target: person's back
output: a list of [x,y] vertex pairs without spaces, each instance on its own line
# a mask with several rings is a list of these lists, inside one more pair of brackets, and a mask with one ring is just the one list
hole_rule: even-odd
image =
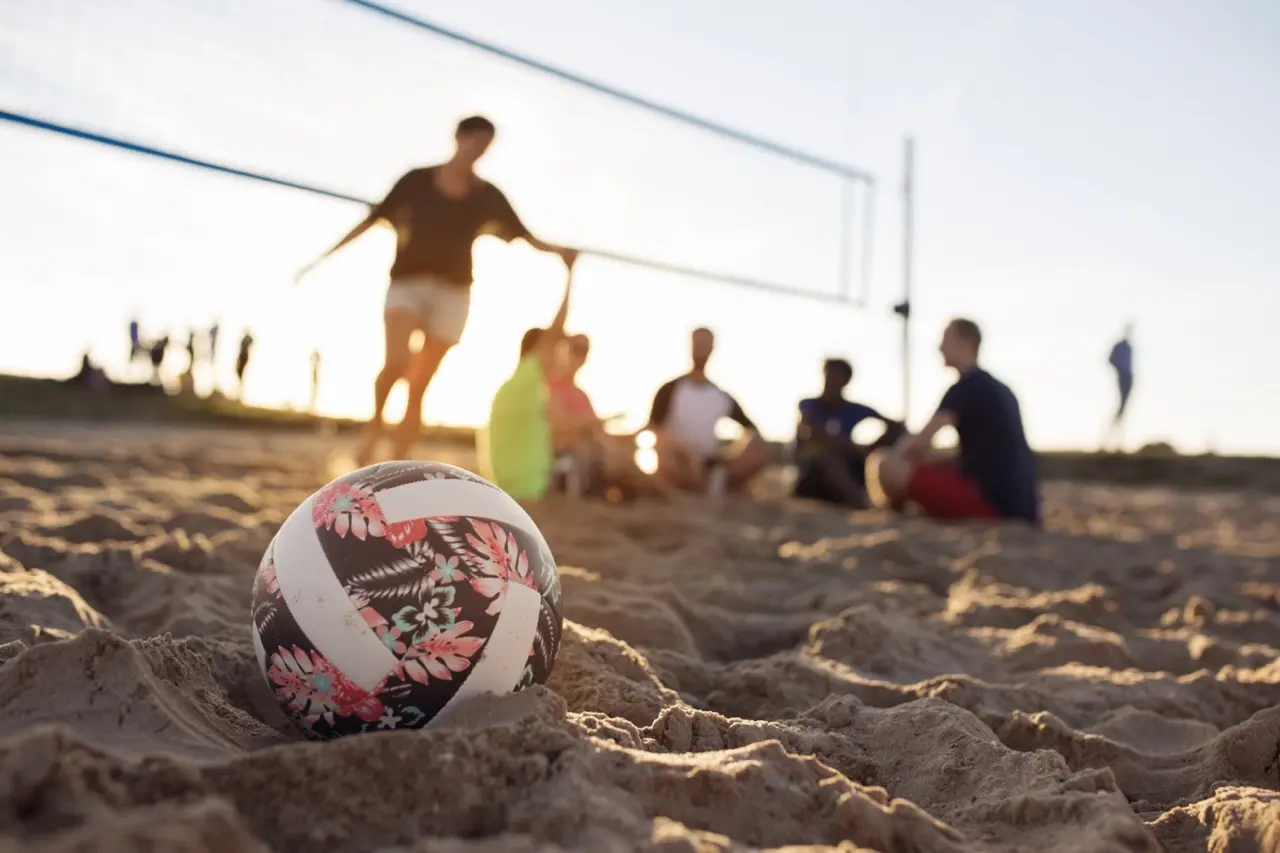
[[1002,516],[1020,518],[1034,522],[1039,520],[1038,476],[1036,458],[1027,441],[1018,401],[1010,388],[981,368],[975,368],[961,377],[947,394],[944,405],[949,405],[956,414],[955,428],[959,438],[961,471],[979,484],[985,497]]
[[1110,363],[1120,376],[1132,376],[1132,347],[1128,339],[1122,339],[1113,346],[1109,359]]
[[498,486],[518,500],[536,500],[545,495],[549,483],[553,464],[550,427],[547,415],[547,390],[544,370],[538,358],[532,354],[522,356],[516,370],[498,389],[491,405],[487,434],[487,453],[490,476]]
[[547,371],[558,343],[563,337],[571,290],[573,266],[569,266],[564,298],[549,328],[530,328],[521,340],[519,361],[514,372],[498,389],[491,404],[487,429],[482,434],[480,457],[486,468],[485,475],[516,500],[540,500],[548,492],[554,463],[551,428],[548,413]]

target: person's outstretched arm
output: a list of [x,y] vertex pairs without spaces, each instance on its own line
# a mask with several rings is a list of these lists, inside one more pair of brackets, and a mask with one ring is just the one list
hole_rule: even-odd
[[522,239],[536,250],[559,255],[566,265],[571,267],[579,255],[577,250],[544,241],[533,234],[522,221],[505,195],[496,187],[489,185],[491,190],[492,218],[483,231],[507,242],[517,239]]
[[317,258],[300,269],[295,275],[294,280],[295,284],[299,283],[307,274],[325,260],[347,245],[360,237],[381,218],[378,208],[374,208],[364,219],[355,226],[343,237],[324,253]]
[[325,260],[361,236],[381,219],[390,220],[395,211],[404,201],[409,192],[409,173],[399,179],[383,200],[372,207],[364,219],[359,222],[343,237],[324,253],[298,271],[294,280],[296,285],[307,274]]
[[573,279],[573,261],[566,261],[566,279],[564,295],[556,314],[551,323],[541,335],[535,348],[534,353],[541,363],[545,372],[549,375],[554,365],[556,348],[565,335],[565,326],[571,298]]

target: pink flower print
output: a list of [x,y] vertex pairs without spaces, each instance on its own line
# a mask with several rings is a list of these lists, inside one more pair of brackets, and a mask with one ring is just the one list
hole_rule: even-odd
[[279,586],[277,578],[276,568],[273,561],[270,561],[263,570],[263,578],[266,590],[270,594],[275,595],[279,595]]
[[446,556],[436,553],[434,557],[434,566],[429,573],[429,578],[437,584],[452,584],[462,579],[464,575],[458,556]]
[[385,521],[380,507],[372,493],[366,488],[339,481],[335,481],[324,488],[315,498],[313,505],[313,524],[318,528],[331,529],[343,538],[350,531],[357,539],[364,540],[369,536],[381,537],[386,534]]
[[386,529],[386,540],[398,548],[408,548],[411,544],[422,541],[427,536],[427,526],[425,520],[420,518],[416,518],[388,525]]
[[401,640],[403,633],[400,628],[390,622],[380,613],[376,609],[360,604],[360,612],[365,622],[374,632],[383,645],[398,656],[404,653],[407,645]]
[[475,533],[466,535],[466,541],[475,556],[470,560],[478,575],[470,581],[474,590],[485,597],[494,599],[486,611],[490,615],[500,613],[504,605],[508,583],[519,583],[536,590],[537,586],[530,573],[527,553],[521,550],[515,536],[499,525],[476,519],[468,519]]
[[384,705],[378,697],[354,684],[325,658],[313,650],[309,652],[296,646],[292,650],[281,647],[271,657],[266,676],[276,688],[276,695],[286,703],[286,708],[302,719],[311,728],[322,718],[332,727],[336,716],[348,716],[354,714],[368,723],[377,720],[383,715]]
[[452,673],[464,672],[470,666],[471,661],[485,643],[485,638],[461,636],[474,628],[473,622],[463,621],[450,628],[433,632],[407,650],[396,669],[399,676],[408,678],[425,685],[432,678],[440,680],[452,680]]

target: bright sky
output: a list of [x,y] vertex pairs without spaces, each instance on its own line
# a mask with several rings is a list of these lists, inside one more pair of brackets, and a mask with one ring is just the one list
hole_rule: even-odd
[[[916,294],[912,423],[919,426],[951,379],[936,355],[936,336],[949,315],[969,314],[985,327],[984,362],[1019,393],[1032,443],[1042,448],[1094,446],[1115,398],[1106,355],[1127,319],[1135,320],[1136,387],[1129,444],[1163,438],[1188,451],[1280,453],[1280,289],[1277,285],[1280,110],[1280,7],[1265,0],[1077,0],[1073,3],[805,0],[785,5],[749,0],[404,2],[399,6],[473,35],[656,100],[873,172],[879,179],[870,311],[783,298],[584,259],[569,325],[594,337],[584,382],[602,412],[627,411],[638,425],[658,384],[685,369],[689,329],[707,323],[719,336],[711,371],[773,438],[791,433],[797,399],[817,391],[821,358],[843,354],[859,367],[853,394],[895,416],[901,412],[898,322],[889,309],[900,296],[901,137],[917,137]],[[496,120],[500,137],[481,167],[540,236],[830,291],[836,287],[840,184],[833,178],[629,108],[334,0],[226,0],[215,5],[149,0],[11,0],[0,7],[0,107],[377,198],[405,169],[447,157],[452,123],[476,111]],[[222,321],[220,379],[228,380],[240,330],[251,326],[258,342],[246,392],[251,403],[305,403],[312,347],[322,349],[321,409],[365,417],[382,352],[380,314],[393,238],[384,229],[344,251],[295,291],[290,275],[361,217],[359,208],[0,124],[0,371],[66,376],[85,348],[121,376],[132,314],[151,335]],[[515,360],[519,333],[552,317],[562,280],[555,260],[486,239],[477,244],[473,319],[426,398],[428,422],[477,423]]]

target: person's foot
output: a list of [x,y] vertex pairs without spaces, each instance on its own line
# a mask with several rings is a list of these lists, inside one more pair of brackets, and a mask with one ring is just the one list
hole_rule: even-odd
[[358,467],[365,467],[373,463],[381,436],[380,430],[371,429],[366,432],[353,452],[353,457]]

